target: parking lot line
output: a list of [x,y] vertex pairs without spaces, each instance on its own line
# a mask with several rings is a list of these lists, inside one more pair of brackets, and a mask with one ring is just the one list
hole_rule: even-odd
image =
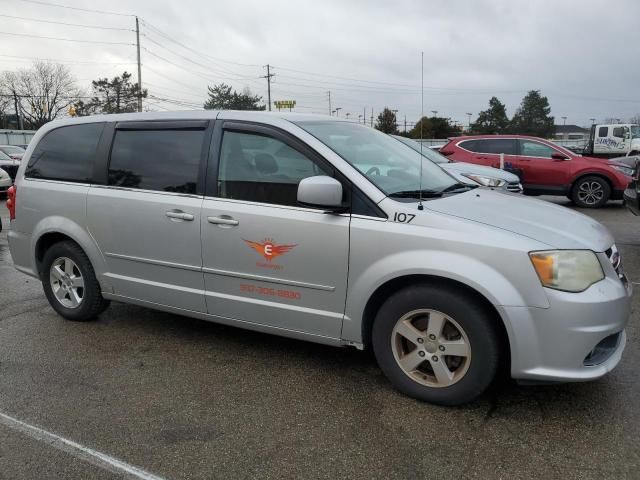
[[32,438],[47,444],[57,449],[65,452],[98,467],[117,474],[124,475],[129,478],[133,478],[143,480],[165,480],[165,479],[103,453],[81,445],[73,441],[24,422],[20,420],[0,412],[0,423],[8,427]]

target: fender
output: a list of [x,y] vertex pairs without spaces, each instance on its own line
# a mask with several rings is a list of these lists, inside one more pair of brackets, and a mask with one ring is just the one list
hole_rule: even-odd
[[[365,269],[359,277],[350,279],[342,336],[345,341],[362,342],[362,322],[367,302],[379,287],[391,280],[410,275],[426,275],[450,279],[466,285],[481,294],[494,306],[523,306],[548,308],[549,304],[546,295],[536,279],[532,282],[530,278],[522,283],[526,286],[526,290],[520,292],[514,285],[514,279],[507,279],[492,266],[475,258],[456,253],[437,250],[413,250],[394,254],[380,259]],[[421,265],[416,262],[416,258],[429,258],[428,265]],[[505,325],[508,332],[512,330],[510,325]],[[407,268],[397,268],[405,264]],[[377,279],[373,284],[370,279]],[[536,274],[531,270],[531,275]]]
[[40,239],[47,233],[59,233],[67,236],[77,243],[84,251],[90,260],[103,291],[111,292],[112,288],[105,280],[103,275],[108,269],[106,261],[94,239],[86,229],[77,223],[67,218],[60,216],[51,216],[43,219],[35,225],[31,239],[30,252],[33,271],[37,273],[36,256],[36,247]]

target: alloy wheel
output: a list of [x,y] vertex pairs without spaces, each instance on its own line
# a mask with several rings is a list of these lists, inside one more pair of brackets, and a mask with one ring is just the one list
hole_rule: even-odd
[[85,287],[83,276],[75,262],[67,257],[58,257],[51,265],[49,279],[51,287],[55,297],[64,307],[72,309],[79,307],[83,300]]
[[605,193],[603,187],[599,182],[593,181],[587,181],[580,184],[579,186],[577,195],[579,200],[583,203],[587,205],[595,205],[603,199]]
[[465,331],[453,318],[439,311],[428,309],[421,309],[409,312],[399,319],[392,332],[391,339],[391,344],[394,357],[403,372],[413,380],[423,385],[431,387],[447,387],[456,383],[462,379],[467,372],[471,361],[471,348],[469,340]]

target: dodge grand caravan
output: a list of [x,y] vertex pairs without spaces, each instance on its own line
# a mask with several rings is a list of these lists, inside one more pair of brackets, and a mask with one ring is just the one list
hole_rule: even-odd
[[257,112],[205,111],[184,113],[152,113],[97,116],[52,122],[40,129],[29,146],[10,194],[10,249],[17,269],[39,279],[52,308],[66,319],[80,321],[96,318],[113,300],[285,336],[333,345],[372,349],[382,370],[399,390],[418,399],[449,405],[471,401],[490,385],[501,365],[508,365],[512,378],[528,381],[578,381],[599,378],[618,365],[626,342],[625,327],[630,311],[631,286],[623,274],[620,256],[610,233],[595,220],[561,207],[492,189],[461,184],[436,165],[394,139],[366,126],[324,117]]

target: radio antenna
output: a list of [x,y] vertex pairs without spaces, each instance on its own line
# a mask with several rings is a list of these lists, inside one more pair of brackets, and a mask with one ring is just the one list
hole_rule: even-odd
[[420,163],[419,176],[420,174],[419,183],[419,201],[418,210],[423,210],[422,197],[422,185],[423,163],[424,158],[422,153],[423,147],[423,134],[424,112],[424,53],[422,50],[421,55],[421,107],[420,130]]

